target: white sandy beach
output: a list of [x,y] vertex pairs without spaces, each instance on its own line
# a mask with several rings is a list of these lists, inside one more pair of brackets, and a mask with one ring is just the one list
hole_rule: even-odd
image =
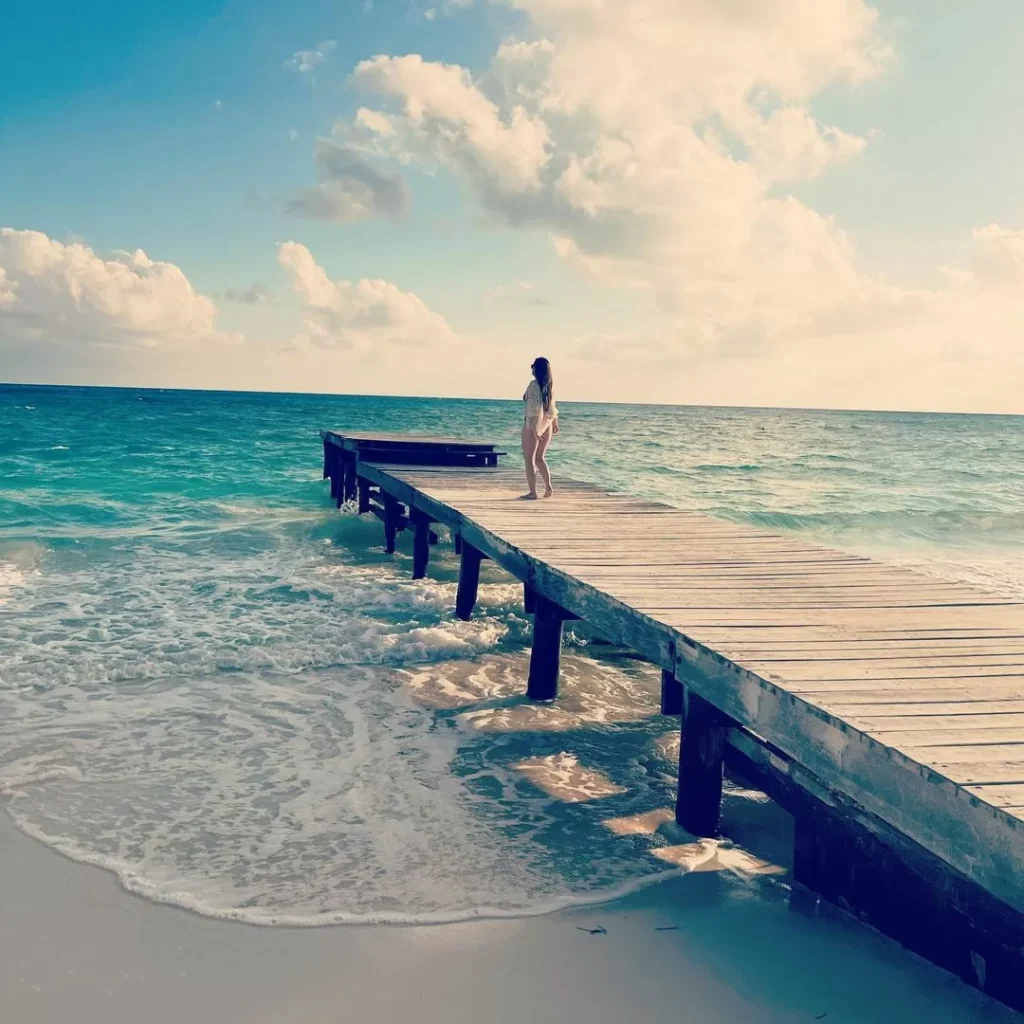
[[[805,1021],[958,1024],[1017,1020],[1016,1015],[864,928],[834,920],[810,919],[790,910],[784,888],[772,882],[753,887],[727,871],[700,871],[604,906],[534,918],[412,928],[348,926],[302,929],[262,928],[207,919],[129,895],[103,870],[76,864],[22,834],[0,813],[0,1020],[5,1024],[181,1024],[266,1024],[363,1021],[480,1022],[623,1024],[632,1021],[743,1024]],[[579,930],[601,927],[604,935]]]

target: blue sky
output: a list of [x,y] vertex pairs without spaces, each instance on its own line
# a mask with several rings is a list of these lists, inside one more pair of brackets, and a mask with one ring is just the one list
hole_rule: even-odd
[[[565,198],[565,178],[522,185],[518,196],[492,195],[501,160],[481,171],[489,131],[501,131],[514,159],[513,112],[494,92],[496,54],[503,41],[548,42],[555,60],[542,89],[524,100],[530,118],[546,132],[546,168],[586,159],[609,139],[650,154],[678,116],[680,132],[702,131],[679,96],[700,95],[743,141],[732,163],[750,163],[772,107],[740,115],[735,97],[664,65],[658,91],[647,93],[645,41],[544,0],[446,4],[395,0],[276,3],[182,1],[170,6],[107,1],[13,6],[0,39],[0,225],[85,245],[101,260],[135,248],[180,270],[196,293],[213,298],[215,331],[254,347],[267,378],[250,372],[238,386],[318,386],[325,368],[381,356],[397,391],[427,385],[405,355],[387,356],[387,345],[417,332],[407,310],[387,335],[358,336],[344,289],[323,304],[280,259],[280,243],[299,241],[334,281],[385,280],[445,321],[409,341],[426,367],[452,347],[485,345],[494,367],[520,366],[522,352],[543,343],[566,368],[580,398],[805,403],[791,367],[805,364],[816,403],[1007,409],[1011,394],[973,381],[968,394],[956,389],[965,359],[981,374],[1017,367],[1011,304],[991,333],[1006,331],[995,351],[950,354],[957,339],[914,353],[931,365],[948,356],[950,372],[902,392],[891,383],[911,366],[849,363],[848,327],[851,302],[865,309],[864,344],[904,328],[877,314],[877,279],[907,293],[895,305],[922,305],[921,288],[939,296],[906,345],[919,348],[953,301],[967,324],[975,313],[943,290],[945,265],[972,271],[976,229],[999,224],[999,259],[1012,259],[1024,218],[1024,135],[1018,128],[1024,101],[1024,5],[1008,0],[977,5],[821,0],[835,11],[837,65],[888,52],[869,73],[850,72],[787,95],[791,68],[821,78],[819,44],[793,36],[805,0],[789,0],[782,56],[761,74],[776,100],[817,120],[824,141],[833,125],[863,146],[798,176],[758,166],[760,202],[791,201],[831,220],[843,237],[812,244],[850,247],[849,266],[816,287],[818,295],[838,288],[832,308],[781,308],[768,317],[756,295],[797,294],[798,279],[763,282],[752,268],[774,263],[761,239],[750,253],[730,248],[707,258],[716,271],[703,282],[701,253],[673,251],[693,223],[692,210],[674,210],[669,173],[698,210],[732,203],[689,176],[693,155],[664,168],[640,161],[630,173],[648,189],[600,180],[602,209],[573,197],[575,217],[661,221],[667,233],[647,250],[585,252],[589,226],[577,237],[551,205]],[[317,181],[312,147],[340,122],[346,148],[360,106],[399,115],[433,88],[435,105],[452,97],[441,79],[352,81],[355,66],[378,55],[422,54],[424,66],[460,65],[473,89],[497,106],[496,129],[461,121],[463,107],[445,107],[426,123],[403,120],[399,141],[361,138],[356,148],[383,174],[400,176],[411,199],[403,214],[318,222],[287,213],[287,200]],[[137,337],[166,358],[103,342],[84,355],[99,314],[93,308],[80,339],[24,329],[26,294],[54,286],[28,274],[23,258],[0,338],[18,372],[44,380],[56,345],[78,345],[67,372],[98,381],[157,383],[183,345],[200,343],[165,324],[113,322],[110,334]],[[711,31],[725,63],[740,56],[748,25],[705,20],[711,0],[622,0],[684,43]],[[620,82],[596,83],[571,111],[562,97],[573,82],[588,79],[588,54],[608,55],[621,38]],[[502,393],[503,383],[470,373],[450,383],[458,393]],[[772,221],[764,233],[788,252],[812,243],[787,237],[797,227]],[[273,296],[257,306],[222,299],[258,282]],[[324,61],[301,73],[288,60],[329,40]],[[204,372],[226,387],[232,358],[204,358]],[[853,7],[877,14],[868,33],[848,16]],[[810,142],[780,136],[764,151]],[[627,118],[619,108],[635,91],[637,110]],[[810,259],[820,266],[836,259],[831,248]],[[994,308],[987,279],[979,309]],[[838,344],[835,359],[814,355]],[[629,126],[649,119],[642,137]]]

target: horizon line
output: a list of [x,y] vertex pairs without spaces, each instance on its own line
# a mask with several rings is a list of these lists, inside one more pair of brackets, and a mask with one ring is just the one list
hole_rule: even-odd
[[[142,391],[189,394],[277,395],[316,398],[369,398],[474,402],[497,402],[518,403],[518,399],[502,397],[378,393],[311,392],[267,389],[175,387],[147,385],[82,384],[50,383],[31,381],[0,381],[0,388],[39,388],[126,391]],[[699,403],[613,400],[559,399],[560,404],[573,405],[599,405],[678,409],[707,409],[773,412],[826,412],[886,415],[977,416],[1024,419],[1024,413],[921,409],[871,408],[844,406],[729,405],[713,403]]]

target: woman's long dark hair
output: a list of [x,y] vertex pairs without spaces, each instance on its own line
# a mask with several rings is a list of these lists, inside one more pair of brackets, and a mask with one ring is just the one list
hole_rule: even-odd
[[553,376],[548,358],[538,357],[532,365],[532,371],[541,391],[543,405],[545,412],[550,412],[553,399]]

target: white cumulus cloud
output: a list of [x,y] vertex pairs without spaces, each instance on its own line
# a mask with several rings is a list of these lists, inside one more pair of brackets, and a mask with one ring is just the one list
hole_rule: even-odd
[[82,242],[61,243],[40,232],[0,227],[0,333],[8,342],[60,342],[128,347],[178,347],[223,340],[227,337],[214,327],[215,303],[197,292],[180,268],[173,264],[151,260],[141,249],[118,253],[105,260]]
[[433,350],[454,340],[454,335],[444,318],[433,311],[416,295],[402,290],[388,281],[364,279],[357,282],[331,279],[304,245],[291,241],[279,245],[278,257],[302,303],[303,329],[292,339],[297,348],[354,349],[366,354],[386,355],[397,346],[410,348],[429,346]]
[[352,78],[359,87],[396,98],[404,109],[399,125],[385,116],[364,110],[359,119],[360,126],[375,132],[385,125],[386,138],[395,134],[395,129],[401,127],[403,144],[423,158],[465,169],[483,183],[511,193],[529,192],[542,186],[541,173],[549,159],[547,148],[548,128],[541,118],[531,114],[521,105],[513,105],[506,113],[476,86],[466,68],[424,60],[418,54],[399,57],[379,56],[358,65]]

